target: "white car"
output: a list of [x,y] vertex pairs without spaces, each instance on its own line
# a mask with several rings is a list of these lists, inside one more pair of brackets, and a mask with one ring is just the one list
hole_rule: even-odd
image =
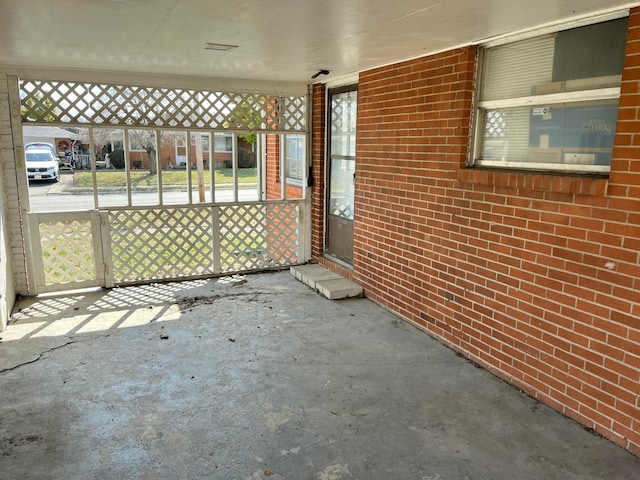
[[59,164],[58,160],[48,148],[30,148],[25,151],[25,157],[28,179],[31,180],[48,180],[56,182],[60,182],[60,177]]

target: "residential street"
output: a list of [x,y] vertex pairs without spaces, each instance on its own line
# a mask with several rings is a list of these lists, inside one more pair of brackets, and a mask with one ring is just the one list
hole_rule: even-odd
[[[95,208],[93,195],[88,193],[72,193],[70,189],[72,184],[73,172],[63,171],[60,183],[38,182],[30,182],[29,186],[30,204],[30,212],[79,211],[90,210]],[[158,205],[158,193],[153,191],[148,193],[135,193],[133,202],[135,206]],[[168,205],[185,203],[186,194],[182,191],[164,191],[163,196],[163,204]],[[102,195],[108,196],[108,206],[122,206],[127,204],[127,195],[122,191]],[[216,190],[216,202],[233,202],[233,190],[229,188]],[[239,201],[257,201],[257,190],[252,189],[239,189]],[[197,203],[197,191],[193,192],[193,202]]]

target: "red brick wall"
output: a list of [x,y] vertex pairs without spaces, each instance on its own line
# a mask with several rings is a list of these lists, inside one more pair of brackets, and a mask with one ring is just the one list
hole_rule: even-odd
[[316,83],[313,87],[312,98],[312,134],[311,138],[312,160],[312,172],[314,181],[314,185],[311,190],[312,200],[312,257],[313,261],[320,263],[322,253],[324,252],[324,213],[325,191],[325,155],[326,139],[325,135],[326,107],[326,94],[325,85]]
[[266,135],[266,187],[267,199],[272,200],[281,198],[281,189],[279,180],[280,176],[279,166],[280,164],[280,136],[275,134]]
[[[357,167],[353,278],[364,286],[366,295],[399,314],[509,382],[633,452],[640,455],[640,14],[634,9],[631,20],[611,178],[540,174],[464,168],[469,140],[476,49],[464,48],[361,73],[359,85]],[[319,254],[321,231],[314,231],[314,253]],[[324,206],[314,201],[314,216]],[[321,159],[314,146],[314,166]],[[315,91],[314,109],[322,92]]]
[[[640,9],[636,8],[631,11],[627,39],[627,45],[619,108],[617,129],[615,141],[614,156],[612,163],[608,194],[612,196],[618,196],[624,198],[640,199],[640,37]],[[637,204],[628,204],[624,209],[640,211]],[[635,222],[628,222],[639,226],[638,217],[635,217]],[[636,231],[635,239],[639,238]],[[637,243],[635,250],[639,250]]]
[[301,199],[303,195],[303,190],[301,186],[287,184],[285,191],[286,199]]

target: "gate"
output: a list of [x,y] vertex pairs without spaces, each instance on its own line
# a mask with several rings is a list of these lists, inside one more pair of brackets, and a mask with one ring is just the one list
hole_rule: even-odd
[[104,247],[110,244],[102,241],[104,215],[96,211],[89,212],[43,213],[28,213],[29,228],[31,236],[31,255],[33,263],[33,284],[37,293],[101,286],[114,286],[106,277],[108,252]]

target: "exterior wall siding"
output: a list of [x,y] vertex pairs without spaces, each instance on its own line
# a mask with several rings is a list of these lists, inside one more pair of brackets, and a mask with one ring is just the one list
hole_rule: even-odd
[[13,256],[12,239],[16,237],[20,239],[20,223],[14,219],[18,214],[17,193],[15,185],[15,173],[13,144],[9,105],[7,75],[0,74],[0,168],[2,175],[0,185],[0,270],[3,274],[0,274],[0,330],[5,328],[15,301],[16,290],[14,272],[15,268]]
[[[472,111],[476,50],[470,46],[361,73],[359,85],[353,279],[363,285],[366,295],[514,385],[634,453],[640,454],[640,173],[640,10],[632,10],[615,146],[609,178],[466,168]],[[322,223],[318,217],[324,206],[314,192],[314,254],[321,260]],[[324,164],[319,145],[314,143],[314,165],[319,179]],[[323,102],[321,90],[315,88],[314,104]]]
[[10,254],[10,238],[6,227],[7,223],[7,219],[5,213],[6,198],[4,194],[4,188],[0,181],[0,279],[0,331],[6,328],[15,300],[15,292],[13,280],[13,275],[12,260]]

